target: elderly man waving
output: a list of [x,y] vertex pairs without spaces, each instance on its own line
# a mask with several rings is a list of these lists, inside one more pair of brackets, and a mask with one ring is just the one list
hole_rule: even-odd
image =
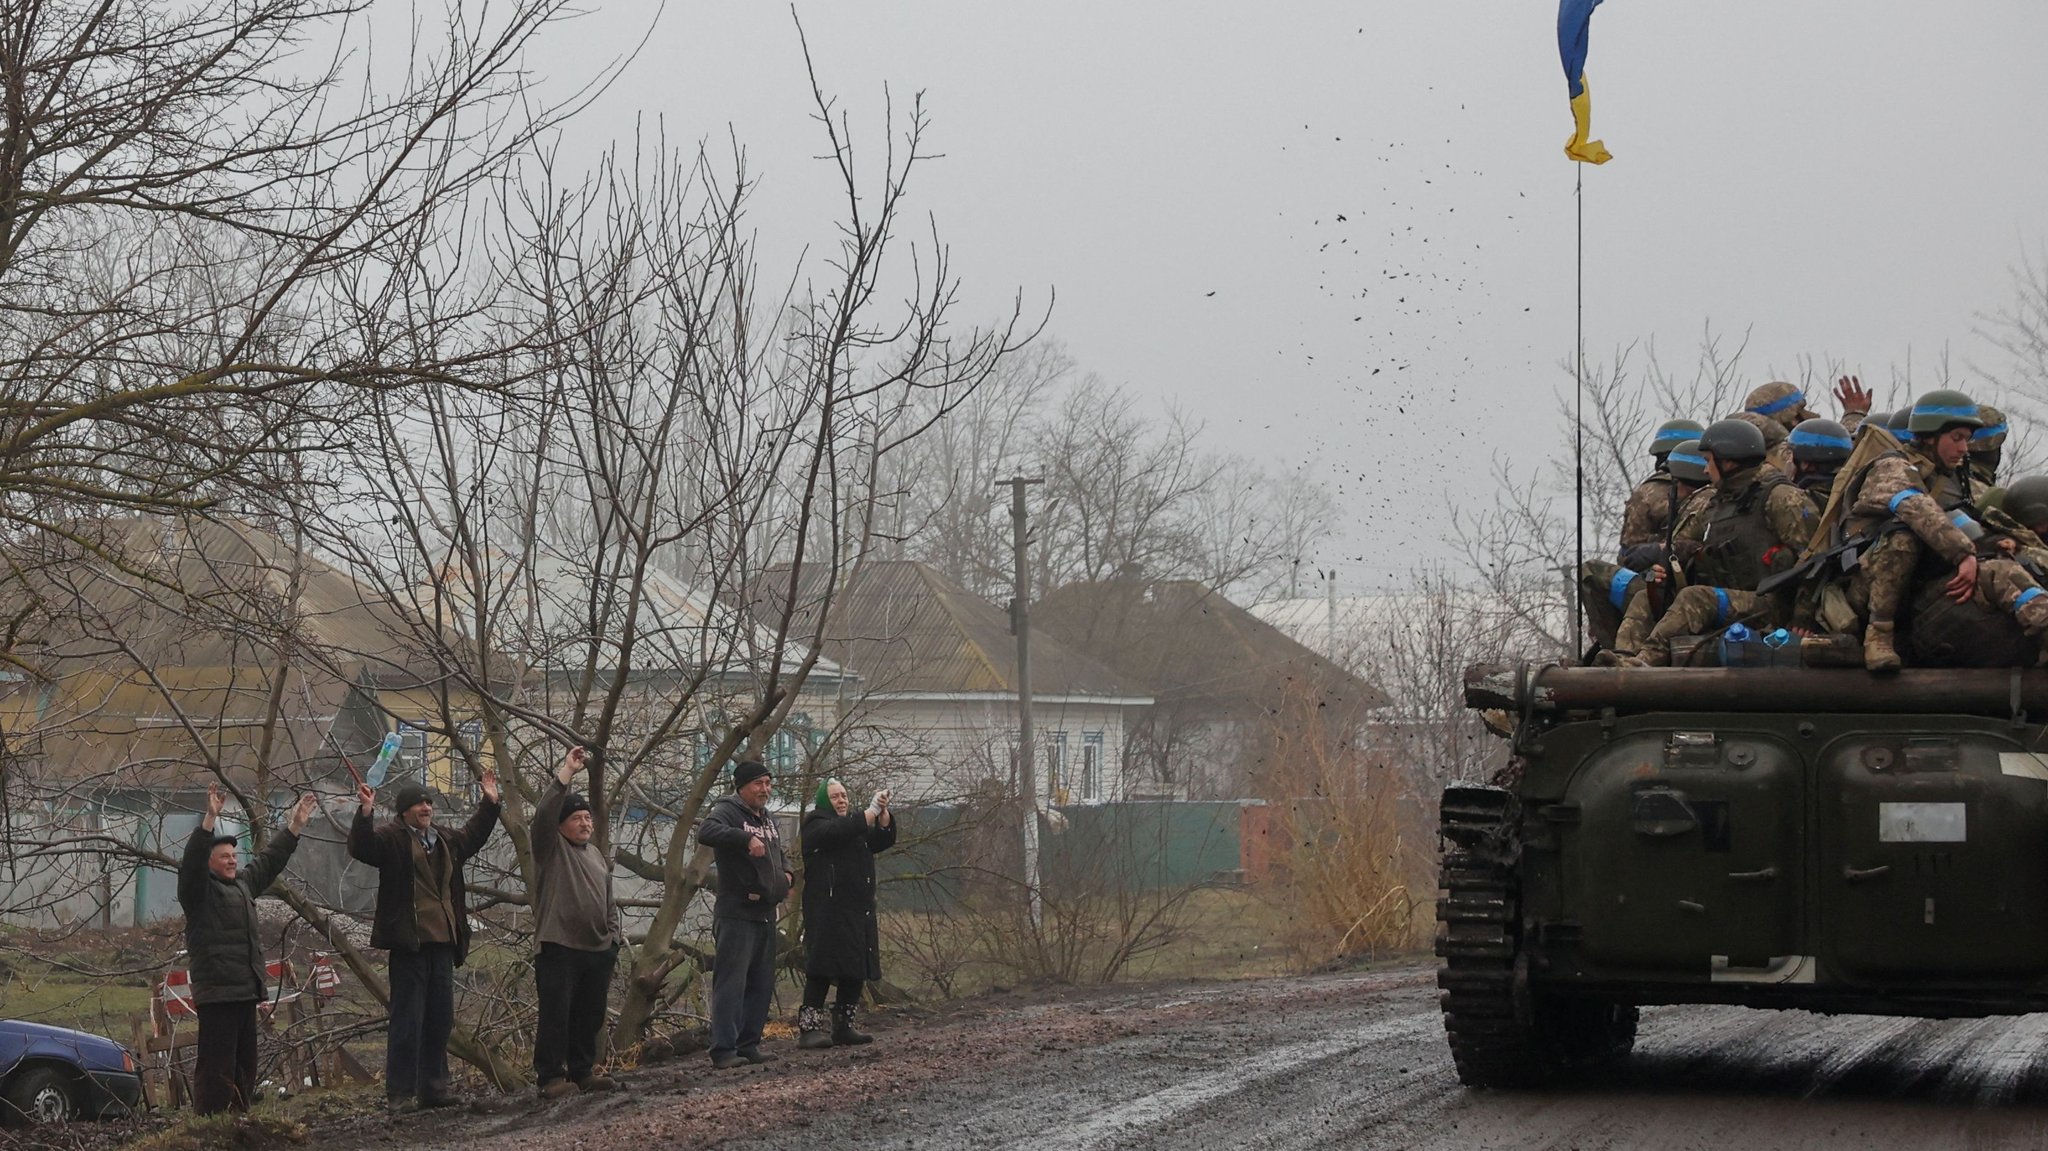
[[592,841],[595,831],[594,813],[586,796],[569,788],[576,774],[585,770],[592,757],[585,748],[572,748],[534,812],[529,829],[534,870],[533,905],[538,947],[535,970],[539,1019],[535,1038],[534,1065],[539,1092],[547,1099],[616,1088],[612,1078],[594,1073],[598,1036],[605,1019],[608,994],[622,935],[614,899],[611,860]]

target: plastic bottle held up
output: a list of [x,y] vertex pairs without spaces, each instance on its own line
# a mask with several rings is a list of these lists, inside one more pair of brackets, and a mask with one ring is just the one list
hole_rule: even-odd
[[393,731],[385,735],[378,754],[365,779],[366,784],[373,789],[381,786],[386,778],[390,768],[399,753],[402,742],[399,732]]

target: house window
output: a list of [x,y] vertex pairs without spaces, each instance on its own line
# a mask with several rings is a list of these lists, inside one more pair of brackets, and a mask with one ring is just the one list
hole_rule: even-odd
[[1101,779],[1104,739],[1102,732],[1090,732],[1083,735],[1080,795],[1083,801],[1095,801],[1102,798],[1102,784]]
[[392,769],[392,779],[409,779],[424,785],[429,784],[426,769],[427,732],[422,728],[400,720],[397,728],[400,738],[400,746],[397,760]]
[[454,762],[450,764],[451,784],[454,778],[465,779],[465,789],[472,805],[481,801],[482,795],[480,780],[476,774],[468,771],[467,766],[470,761],[476,761],[479,765],[479,771],[483,770],[482,729],[480,721],[473,720],[459,724],[456,729],[456,754],[450,757],[461,761],[460,770]]
[[779,774],[793,772],[799,767],[800,753],[807,753],[814,749],[814,740],[809,715],[793,711],[769,739],[764,759],[767,767]]
[[1068,739],[1064,731],[1047,733],[1045,740],[1045,786],[1055,803],[1066,803],[1064,793],[1070,784],[1067,778],[1067,759]]

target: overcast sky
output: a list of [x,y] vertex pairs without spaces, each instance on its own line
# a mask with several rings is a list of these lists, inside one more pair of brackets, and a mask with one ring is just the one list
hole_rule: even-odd
[[[950,245],[972,312],[993,316],[1017,289],[1037,303],[1058,294],[1049,329],[1087,369],[1202,416],[1215,442],[1279,466],[1308,465],[1338,490],[1348,524],[1332,555],[1349,590],[1388,585],[1415,559],[1439,557],[1446,500],[1488,500],[1487,466],[1496,456],[1536,466],[1566,433],[1551,398],[1573,338],[1574,168],[1560,152],[1571,126],[1555,41],[1555,5],[1538,0],[1244,4],[1136,2],[873,0],[797,6],[823,82],[874,141],[886,83],[900,103],[923,91],[938,152],[913,191]],[[1590,354],[1653,338],[1667,367],[1689,366],[1704,323],[1751,337],[1746,364],[1756,381],[1796,372],[1801,355],[1840,359],[1881,380],[1911,361],[1920,380],[1945,349],[1964,384],[1998,361],[1972,333],[1974,317],[2009,300],[2009,268],[2048,231],[2048,156],[2037,125],[2048,104],[2048,3],[1993,0],[1941,5],[1901,0],[1609,0],[1595,14],[1589,60],[1596,130],[1616,159],[1586,172],[1585,319]],[[630,132],[633,114],[660,115],[672,139],[736,133],[763,180],[754,220],[773,253],[830,240],[832,193],[789,8],[756,0],[670,0],[641,56],[580,124],[574,147]],[[559,29],[541,72],[573,79],[630,48],[653,10],[650,0],[602,0],[591,15]]]

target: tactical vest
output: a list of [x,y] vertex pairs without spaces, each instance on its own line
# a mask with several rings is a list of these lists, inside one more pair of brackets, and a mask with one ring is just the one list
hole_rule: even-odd
[[1700,555],[1693,563],[1693,582],[1723,588],[1754,590],[1769,574],[1790,569],[1798,559],[1798,545],[1779,540],[1764,512],[1770,490],[1790,482],[1773,469],[1759,469],[1753,482],[1729,498],[1718,492],[1708,513]]

